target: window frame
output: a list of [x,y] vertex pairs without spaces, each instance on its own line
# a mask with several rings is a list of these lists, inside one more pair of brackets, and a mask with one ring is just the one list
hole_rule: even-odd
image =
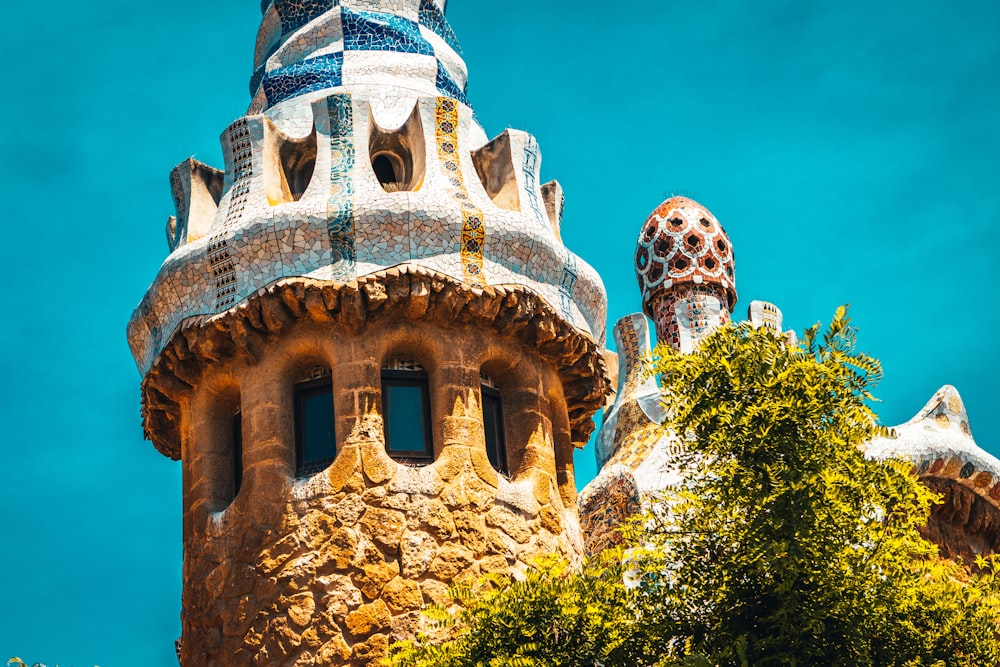
[[[294,387],[295,474],[297,479],[311,476],[326,469],[335,460],[338,453],[336,431],[336,413],[333,402],[333,389],[332,376],[322,377],[297,383]],[[332,428],[332,455],[306,463],[305,458],[305,413],[304,406],[307,399],[324,394],[329,396],[331,406]]]
[[234,413],[231,419],[231,453],[232,475],[232,499],[234,500],[239,494],[242,487],[243,477],[243,444],[242,421],[242,412],[238,408]]
[[483,414],[484,438],[487,458],[490,459],[490,446],[489,437],[486,431],[486,406],[489,399],[496,407],[497,449],[496,456],[501,465],[496,464],[490,460],[492,467],[500,474],[510,477],[511,473],[507,447],[506,438],[502,396],[500,390],[481,383],[482,408]]
[[[385,445],[386,452],[393,459],[402,462],[411,462],[423,465],[434,462],[434,448],[432,434],[432,419],[429,376],[427,371],[382,369],[381,374],[381,390]],[[387,387],[397,386],[420,387],[422,397],[421,406],[424,417],[424,450],[414,450],[392,451],[389,430],[389,422],[391,410],[391,403]]]

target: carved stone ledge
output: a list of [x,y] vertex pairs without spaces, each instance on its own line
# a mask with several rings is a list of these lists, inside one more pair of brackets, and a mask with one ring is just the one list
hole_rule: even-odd
[[570,326],[546,301],[526,287],[515,285],[478,289],[425,269],[403,265],[350,282],[337,284],[301,278],[282,279],[220,315],[189,318],[175,333],[146,376],[142,385],[142,414],[145,434],[161,453],[177,461],[180,457],[180,406],[199,381],[206,366],[235,358],[256,362],[270,342],[299,322],[307,321],[355,335],[377,320],[390,316],[434,323],[441,326],[463,325],[484,329],[514,340],[535,351],[558,370],[568,406],[572,441],[581,448],[595,428],[591,418],[611,390],[606,370],[603,349],[588,336]]

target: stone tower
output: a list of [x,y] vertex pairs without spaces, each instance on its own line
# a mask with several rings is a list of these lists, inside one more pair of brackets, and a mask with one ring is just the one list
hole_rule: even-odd
[[167,227],[170,253],[128,325],[128,338],[141,373],[144,431],[160,452],[183,463],[184,561],[181,665],[375,665],[392,640],[414,635],[423,603],[446,600],[448,585],[464,576],[517,570],[536,554],[558,552],[574,560],[582,551],[572,464],[573,449],[584,445],[608,387],[602,359],[606,298],[599,276],[561,243],[562,192],[557,182],[541,185],[539,145],[529,134],[508,130],[490,142],[466,99],[466,66],[445,14],[445,0],[265,0],[248,113],[223,132],[224,171],[188,159],[170,174],[177,212]]

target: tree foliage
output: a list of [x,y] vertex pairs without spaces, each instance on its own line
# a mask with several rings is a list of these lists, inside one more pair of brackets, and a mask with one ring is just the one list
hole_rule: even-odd
[[860,446],[883,431],[870,407],[872,388],[882,376],[878,361],[856,350],[855,333],[843,308],[826,330],[811,328],[795,348],[770,331],[742,325],[724,327],[705,340],[696,354],[685,355],[661,345],[652,368],[660,376],[671,429],[688,442],[687,482],[652,502],[652,510],[626,528],[626,547],[586,563],[579,573],[568,573],[551,561],[534,568],[523,581],[492,580],[473,595],[459,594],[459,611],[436,610],[440,633],[397,647],[390,663],[396,667],[526,665],[766,666],[770,665],[944,667],[1000,666],[1000,585],[993,563],[981,560],[975,575],[959,564],[938,560],[935,548],[918,533],[936,497],[913,477],[908,462],[867,460]]

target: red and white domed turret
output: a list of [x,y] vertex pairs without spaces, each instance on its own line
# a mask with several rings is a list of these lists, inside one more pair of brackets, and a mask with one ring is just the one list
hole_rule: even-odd
[[697,341],[721,324],[728,322],[737,300],[735,280],[735,256],[730,239],[714,215],[699,203],[684,197],[672,197],[661,204],[648,218],[639,237],[635,259],[637,276],[642,292],[643,310],[655,322],[659,341],[667,341],[677,349],[691,351]]

